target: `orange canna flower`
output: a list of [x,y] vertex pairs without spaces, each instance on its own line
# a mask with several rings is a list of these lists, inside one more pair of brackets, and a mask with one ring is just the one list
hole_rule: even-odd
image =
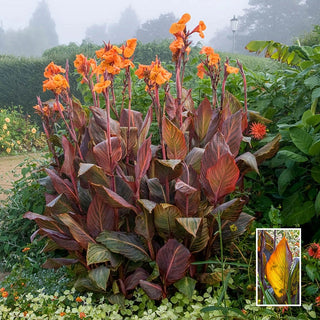
[[86,316],[84,312],[80,312],[79,315],[80,319],[82,319],[86,317]]
[[[74,61],[74,65],[78,73],[82,75],[85,79],[87,77],[90,71],[90,69],[93,70],[96,68],[96,61],[93,59],[88,60],[83,54],[78,54],[80,55],[76,55],[76,60]],[[83,84],[84,80],[84,78],[82,81]]]
[[44,75],[47,79],[48,78],[52,77],[60,73],[65,73],[65,69],[60,66],[54,64],[54,62],[51,62],[45,69]]
[[212,54],[214,54],[214,49],[211,47],[205,46],[204,45],[200,51],[200,54],[206,54],[208,56]]
[[266,134],[266,126],[264,124],[260,123],[253,122],[251,125],[249,133],[257,140],[261,140]]
[[2,297],[5,298],[7,298],[9,294],[7,291],[3,291],[2,293]]
[[94,91],[101,94],[103,90],[107,88],[109,85],[110,87],[111,81],[109,80],[104,80],[104,76],[100,77],[100,82],[94,85],[94,87],[93,91]]
[[76,297],[75,301],[78,302],[83,302],[83,301],[80,297]]
[[28,247],[24,247],[26,248],[22,249],[22,252],[26,252],[30,250],[30,248]]
[[181,32],[185,29],[185,25],[191,18],[190,14],[186,13],[185,13],[177,23],[173,23],[170,28],[169,31],[171,34],[175,34]]
[[149,78],[150,76],[150,71],[151,69],[149,65],[144,65],[140,64],[138,68],[135,72],[135,75],[137,75],[139,79]]
[[66,313],[65,312],[61,312],[60,315],[62,317],[66,315]]
[[124,47],[123,56],[126,58],[130,58],[133,54],[135,50],[137,43],[137,39],[135,38],[133,38],[126,41],[126,46]]
[[174,54],[178,52],[178,50],[182,49],[184,46],[185,45],[183,40],[182,37],[177,37],[176,40],[175,40],[171,43],[169,47],[173,54]]
[[200,79],[203,79],[204,76],[206,71],[204,67],[204,64],[202,63],[200,63],[197,67],[198,70],[197,75]]
[[226,68],[226,72],[229,74],[233,73],[237,74],[239,72],[239,68],[233,67],[227,64],[225,64]]
[[219,54],[215,53],[211,54],[210,54],[208,58],[209,62],[209,65],[217,65],[219,63],[220,59],[220,58]]
[[204,37],[203,31],[206,30],[206,26],[204,22],[202,20],[198,23],[200,24],[190,33],[198,32],[201,38],[205,38]]
[[159,85],[161,85],[167,81],[171,78],[172,74],[166,70],[161,66],[161,63],[157,58],[155,63],[154,61],[151,65],[152,65],[152,68],[150,72],[150,80],[154,82]]
[[65,77],[59,74],[57,74],[52,77],[44,81],[43,82],[43,91],[50,90],[54,92],[56,94],[60,94],[62,91],[67,89],[68,87],[69,89],[69,85]]

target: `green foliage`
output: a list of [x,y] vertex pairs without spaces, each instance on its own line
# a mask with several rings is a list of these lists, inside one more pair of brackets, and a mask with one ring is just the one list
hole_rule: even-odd
[[315,25],[313,30],[312,31],[301,36],[300,35],[299,41],[302,46],[312,46],[319,45],[320,43],[320,27],[319,25]]
[[39,184],[38,179],[43,177],[43,172],[39,171],[39,166],[43,162],[39,161],[32,161],[28,159],[21,163],[19,167],[21,171],[22,177],[14,183],[9,196],[1,205],[0,210],[1,241],[0,252],[0,269],[5,270],[10,270],[14,264],[18,261],[19,257],[23,256],[22,250],[30,243],[30,238],[32,234],[36,229],[35,225],[32,221],[28,221],[23,218],[23,214],[28,210],[41,214],[44,209],[45,201],[43,193],[45,189]]
[[24,116],[21,112],[21,108],[15,107],[10,108],[2,109],[0,111],[0,154],[15,154],[15,153],[31,151],[34,152],[44,147],[45,143],[43,135],[39,131],[38,126],[34,124],[30,121],[29,116]]

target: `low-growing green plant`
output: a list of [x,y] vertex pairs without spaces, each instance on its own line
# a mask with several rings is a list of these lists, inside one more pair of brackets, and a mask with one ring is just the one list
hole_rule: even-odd
[[24,116],[21,109],[17,107],[11,107],[9,108],[2,108],[0,111],[0,154],[13,154],[21,152],[28,152],[32,151],[34,152],[44,147],[45,143],[44,138],[39,130],[38,126],[30,121],[29,116]]
[[[0,230],[1,228],[0,238],[1,243],[0,250],[0,270],[5,271],[11,270],[14,264],[19,261],[19,257],[23,256],[22,250],[30,243],[30,237],[36,229],[36,225],[34,222],[25,220],[22,215],[27,211],[30,210],[39,214],[43,213],[45,205],[45,198],[44,194],[45,188],[41,186],[38,180],[44,176],[44,172],[41,170],[41,166],[46,166],[47,162],[44,158],[35,160],[30,159],[26,156],[26,160],[22,162],[16,169],[22,176],[13,183],[12,187],[8,190],[4,190],[8,195],[7,199],[2,201],[0,208]],[[41,245],[37,247],[40,249]]]
[[[82,272],[75,285],[77,289],[108,292],[108,300],[115,302],[130,296],[133,289],[140,285],[151,299],[164,299],[177,289],[182,292],[193,292],[197,282],[206,284],[211,279],[206,265],[198,268],[191,264],[194,260],[207,261],[220,247],[220,240],[227,244],[245,232],[254,217],[242,212],[246,201],[242,197],[244,175],[251,170],[258,171],[258,165],[275,154],[278,148],[279,136],[253,154],[248,151],[238,155],[245,132],[251,132],[256,139],[261,139],[265,134],[265,126],[256,124],[248,129],[246,91],[246,78],[240,61],[237,68],[230,66],[228,60],[221,66],[220,57],[209,47],[203,47],[200,52],[201,62],[197,68],[199,77],[209,76],[211,83],[211,101],[206,97],[196,109],[190,91],[182,87],[190,46],[190,35],[197,32],[202,36],[206,25],[202,22],[190,32],[185,27],[191,16],[185,14],[178,23],[173,24],[170,32],[176,37],[170,46],[175,66],[174,96],[168,83],[172,74],[165,70],[158,58],[150,65],[142,65],[134,72],[145,85],[145,89],[151,100],[151,105],[144,118],[140,112],[133,110],[132,63],[130,59],[135,51],[136,39],[130,39],[121,48],[108,44],[96,52],[98,61],[78,54],[74,64],[92,96],[93,106],[85,107],[70,96],[68,77],[62,75],[67,71],[51,62],[45,70],[44,90],[52,90],[56,98],[49,104],[39,103],[35,108],[42,118],[49,148],[53,156],[52,168],[46,170],[52,193],[46,197],[46,207],[44,213],[27,212],[24,217],[35,221],[39,227],[35,234],[49,238],[45,250],[66,249],[68,256],[48,259],[44,266],[57,268],[62,265],[81,264]],[[240,71],[244,85],[244,107],[225,87],[228,76]],[[149,132],[154,117],[158,130],[159,145],[152,145]],[[115,79],[123,69],[122,100],[119,107]],[[64,123],[68,135],[60,137],[56,134],[56,126],[59,121]],[[164,84],[164,101],[160,102],[160,92]],[[231,195],[237,189],[239,196]],[[220,80],[221,70],[224,78]]]

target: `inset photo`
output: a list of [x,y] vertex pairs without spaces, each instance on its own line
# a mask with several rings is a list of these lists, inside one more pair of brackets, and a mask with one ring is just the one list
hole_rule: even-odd
[[301,228],[279,228],[269,229],[265,228],[261,229],[259,227],[256,231],[256,306],[301,306]]

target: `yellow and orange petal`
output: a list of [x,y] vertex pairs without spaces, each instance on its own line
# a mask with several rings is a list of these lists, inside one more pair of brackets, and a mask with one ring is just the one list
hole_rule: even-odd
[[211,47],[207,46],[203,46],[201,50],[200,49],[200,54],[206,54],[208,56],[212,54],[214,54],[214,49]]
[[209,63],[209,65],[217,65],[219,63],[220,59],[220,58],[219,54],[216,53],[212,53],[214,54],[210,54],[208,57]]
[[183,37],[177,37],[176,40],[175,40],[171,43],[169,47],[172,53],[175,54],[176,52],[184,47],[184,42],[182,38]]
[[26,252],[30,250],[30,247],[24,247],[26,248],[22,249],[22,252]]
[[249,130],[250,135],[252,135],[256,140],[260,140],[263,139],[266,134],[266,126],[264,124],[260,123],[253,122],[250,127],[250,132]]
[[80,319],[82,319],[86,317],[86,316],[84,312],[80,312],[79,315]]
[[233,67],[227,64],[225,64],[226,68],[226,72],[229,74],[233,73],[236,74],[239,72],[239,68]]
[[169,31],[171,34],[175,34],[181,32],[185,29],[185,25],[191,18],[190,14],[186,13],[185,13],[177,23],[173,23],[170,28]]
[[45,68],[44,76],[47,78],[53,77],[54,76],[60,73],[65,73],[65,69],[60,66],[57,65],[52,62]]
[[198,73],[197,71],[197,75],[200,79],[204,79],[203,78],[205,74],[205,70],[206,71],[204,67],[204,65],[205,64],[201,63],[197,66]]
[[151,69],[152,68],[148,65],[144,65],[140,64],[138,68],[135,72],[135,75],[137,75],[139,79],[149,78]]
[[59,74],[57,74],[42,82],[44,83],[43,84],[43,91],[50,90],[57,94],[60,94],[62,91],[67,89],[68,87],[69,89],[69,85],[65,77]]
[[198,23],[200,24],[191,32],[198,32],[201,38],[204,38],[204,34],[203,31],[206,30],[206,26],[205,24],[202,20]]
[[75,301],[78,302],[83,302],[82,298],[78,297],[76,297]]
[[123,54],[124,58],[130,58],[133,54],[136,48],[137,43],[137,39],[135,38],[131,38],[133,39],[129,39],[126,41],[126,45],[124,49]]
[[102,76],[99,83],[95,84],[93,91],[94,91],[98,93],[102,93],[106,88],[110,86],[111,82],[110,80],[104,80],[104,79]]
[[3,291],[2,293],[2,297],[5,298],[7,298],[9,294],[7,291]]

